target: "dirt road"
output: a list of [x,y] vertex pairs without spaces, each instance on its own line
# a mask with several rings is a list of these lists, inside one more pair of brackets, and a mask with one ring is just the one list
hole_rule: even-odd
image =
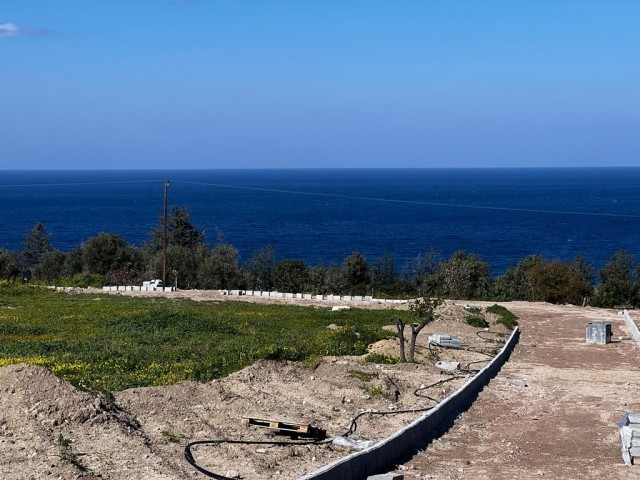
[[640,349],[630,340],[617,341],[607,345],[588,345],[585,341],[585,323],[596,321],[611,322],[615,339],[628,333],[621,317],[612,311],[516,302],[508,306],[520,317],[522,332],[520,343],[511,358],[501,371],[481,393],[470,409],[458,419],[453,427],[441,438],[400,468],[407,478],[442,479],[509,479],[542,478],[565,479],[621,479],[640,478],[640,466],[628,467],[623,464],[617,424],[625,411],[640,412]]

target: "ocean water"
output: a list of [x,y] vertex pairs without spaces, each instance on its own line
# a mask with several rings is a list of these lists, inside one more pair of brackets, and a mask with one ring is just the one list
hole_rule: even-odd
[[238,248],[242,262],[254,251],[273,244],[279,258],[302,258],[307,264],[340,262],[353,251],[361,251],[370,260],[386,252],[392,254],[399,269],[420,254],[434,248],[445,258],[459,248],[474,253],[489,263],[495,275],[531,253],[567,260],[580,253],[600,268],[615,251],[624,248],[640,257],[640,168],[487,169],[255,170],[0,171],[0,247],[21,250],[24,233],[39,220],[50,230],[54,246],[66,252],[99,232],[117,233],[133,244],[141,245],[162,214],[164,180],[169,180],[169,206],[188,207],[195,225],[206,232],[206,240],[213,245],[220,237]]

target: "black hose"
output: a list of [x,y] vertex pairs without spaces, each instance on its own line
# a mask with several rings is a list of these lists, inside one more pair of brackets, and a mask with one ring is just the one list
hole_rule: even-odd
[[210,478],[214,478],[220,480],[234,480],[234,479],[209,471],[198,465],[194,458],[191,448],[198,445],[213,445],[225,443],[230,444],[261,445],[278,445],[282,446],[291,445],[309,445],[313,444],[317,445],[329,443],[333,440],[329,439],[320,441],[316,440],[302,441],[262,441],[242,440],[220,439],[215,439],[211,440],[204,440],[191,442],[186,445],[184,451],[184,455],[187,462],[193,466],[197,470]]
[[[187,462],[197,470],[208,477],[220,480],[237,480],[232,478],[217,474],[206,469],[198,465],[191,450],[193,446],[202,445],[215,445],[224,443],[233,444],[256,445],[276,445],[280,446],[295,445],[319,445],[331,443],[333,438],[322,440],[296,441],[268,441],[246,440],[217,439],[196,441],[188,443],[184,449],[184,455]],[[365,415],[377,415],[379,416],[412,413],[418,413],[425,412],[432,409],[435,405],[417,409],[399,410],[379,411],[367,411],[357,414],[351,421],[349,429],[342,436],[347,437],[354,433],[357,428],[357,422],[359,418]],[[440,401],[425,395],[420,395],[418,392],[461,378],[467,378],[463,376],[453,376],[428,385],[418,388],[414,391],[414,395],[433,401],[437,405]]]

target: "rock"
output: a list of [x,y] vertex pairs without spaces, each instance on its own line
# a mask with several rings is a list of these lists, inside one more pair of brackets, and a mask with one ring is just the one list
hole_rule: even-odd
[[526,382],[522,380],[512,380],[511,383],[513,386],[520,387],[526,387],[528,386]]

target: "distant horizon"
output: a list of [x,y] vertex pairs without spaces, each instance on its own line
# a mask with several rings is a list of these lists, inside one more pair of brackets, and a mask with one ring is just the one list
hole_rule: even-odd
[[280,170],[546,170],[579,169],[583,170],[592,169],[640,169],[640,165],[591,165],[589,166],[482,166],[466,167],[458,166],[440,167],[436,166],[430,167],[387,167],[383,166],[369,167],[341,167],[337,166],[327,167],[245,167],[229,168],[217,167],[213,168],[201,167],[173,168],[62,168],[58,169],[44,168],[13,169],[9,168],[0,168],[0,172],[60,172],[71,171],[76,172],[80,171],[95,172],[106,171],[104,172],[123,171],[174,171],[178,172],[224,170],[222,171],[265,170],[275,171]]

